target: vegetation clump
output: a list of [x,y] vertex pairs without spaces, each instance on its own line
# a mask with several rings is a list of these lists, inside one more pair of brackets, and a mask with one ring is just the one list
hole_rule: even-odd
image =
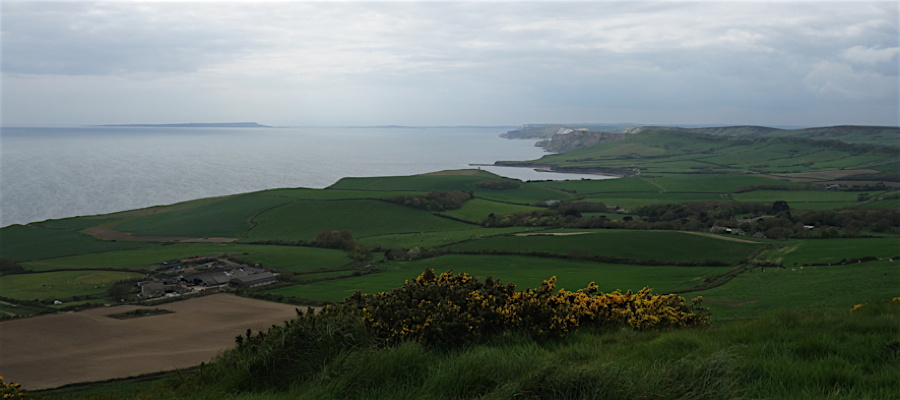
[[521,182],[514,180],[483,180],[475,182],[475,185],[480,188],[487,189],[500,190],[504,190],[515,189],[521,187]]
[[34,397],[21,388],[21,384],[18,383],[6,382],[1,375],[0,378],[0,393],[3,399],[31,399]]
[[433,211],[442,211],[458,209],[467,201],[475,196],[470,192],[455,190],[437,191],[421,195],[416,195],[398,196],[385,199],[387,201],[415,208]]
[[437,275],[429,268],[422,275],[394,290],[369,295],[358,293],[348,298],[341,306],[361,315],[368,329],[384,344],[391,345],[406,341],[415,341],[431,346],[443,347],[471,343],[510,332],[522,333],[538,341],[560,338],[574,331],[580,326],[626,325],[639,330],[708,325],[710,316],[698,297],[688,306],[680,295],[656,295],[647,287],[636,293],[617,291],[603,294],[594,283],[574,292],[561,289],[555,292],[556,278],[552,277],[541,284],[539,288],[517,291],[514,284],[505,285],[488,277],[483,283],[465,273],[454,275],[450,271]]
[[547,279],[539,288],[517,291],[515,286],[488,278],[483,282],[465,273],[455,275],[450,271],[440,274],[428,269],[417,278],[394,290],[372,294],[355,293],[342,303],[326,306],[319,312],[298,312],[297,318],[256,334],[250,331],[235,338],[237,346],[220,356],[220,360],[199,373],[203,378],[236,380],[228,383],[235,390],[252,390],[267,387],[278,387],[302,377],[320,373],[318,369],[350,350],[393,348],[408,343],[417,343],[428,348],[453,349],[484,343],[504,337],[525,337],[541,343],[560,338],[574,332],[581,326],[627,326],[639,331],[683,327],[700,327],[709,325],[709,314],[698,297],[689,306],[682,297],[673,294],[655,295],[648,287],[636,293],[619,291],[604,294],[593,284],[578,291],[555,290],[555,278]]

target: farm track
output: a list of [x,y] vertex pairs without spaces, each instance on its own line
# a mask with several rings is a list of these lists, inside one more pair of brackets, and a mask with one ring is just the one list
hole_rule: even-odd
[[759,242],[743,239],[737,238],[718,235],[711,233],[702,232],[686,231],[679,231],[681,232],[696,235],[717,239],[735,242],[748,243],[756,244],[760,244]]
[[82,230],[82,232],[99,238],[104,240],[130,242],[165,242],[188,243],[229,243],[237,241],[237,238],[215,237],[204,237],[164,236],[134,236],[130,234],[114,230],[110,227],[106,226],[95,226]]

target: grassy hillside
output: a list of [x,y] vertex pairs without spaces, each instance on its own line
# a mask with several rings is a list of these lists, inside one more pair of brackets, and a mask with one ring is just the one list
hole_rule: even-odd
[[[342,179],[327,189],[288,188],[207,199],[114,214],[42,222],[0,229],[0,257],[6,260],[0,273],[0,313],[8,317],[54,311],[52,300],[65,297],[67,305],[116,301],[107,293],[114,284],[133,277],[176,278],[162,260],[227,256],[230,263],[258,264],[281,273],[277,285],[238,291],[243,295],[296,304],[339,303],[355,293],[375,294],[397,288],[429,268],[465,272],[478,279],[494,278],[534,289],[554,275],[559,287],[574,291],[595,281],[602,292],[653,290],[704,296],[714,327],[681,331],[636,331],[618,326],[583,330],[559,341],[535,342],[517,333],[449,351],[437,351],[411,342],[395,347],[346,343],[322,353],[273,350],[253,360],[272,367],[285,360],[310,359],[285,385],[246,387],[235,382],[253,382],[250,360],[229,353],[200,375],[183,374],[163,386],[68,392],[87,398],[151,397],[216,398],[225,394],[238,398],[598,398],[881,398],[899,391],[896,380],[899,303],[888,300],[900,296],[900,246],[900,192],[891,186],[899,164],[897,149],[791,137],[777,138],[784,131],[755,127],[679,131],[646,129],[623,140],[545,157],[535,162],[570,168],[638,169],[640,175],[619,179],[521,182],[474,169],[409,176]],[[436,210],[390,200],[400,195],[409,198],[450,190],[464,192],[466,200],[459,208]],[[328,231],[346,231],[353,239],[334,248],[316,238]],[[877,135],[871,129],[806,131],[806,136]]]
[[601,144],[560,154],[547,155],[533,163],[543,165],[551,165],[561,168],[599,168],[639,169],[643,174],[666,173],[751,173],[779,175],[783,174],[840,169],[878,169],[882,165],[890,165],[897,162],[900,150],[891,147],[830,141],[820,141],[802,138],[737,137],[717,136],[685,131],[649,129],[628,136],[622,141]]

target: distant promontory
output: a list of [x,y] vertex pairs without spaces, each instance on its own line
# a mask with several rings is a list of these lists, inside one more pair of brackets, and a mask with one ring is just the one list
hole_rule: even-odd
[[264,125],[254,122],[231,122],[229,123],[187,123],[165,124],[117,124],[101,125],[99,126],[114,127],[144,127],[167,128],[271,128],[271,126]]

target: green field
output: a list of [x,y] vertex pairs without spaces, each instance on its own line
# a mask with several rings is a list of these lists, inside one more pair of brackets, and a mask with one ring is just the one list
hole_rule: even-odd
[[264,192],[258,192],[245,195],[219,198],[191,207],[180,207],[170,211],[136,219],[132,221],[127,221],[115,227],[119,231],[131,233],[137,236],[178,236],[201,237],[238,237],[250,227],[249,220],[260,212],[294,201],[294,199],[280,196],[274,193]]
[[536,228],[519,227],[503,228],[488,228],[472,227],[469,229],[464,229],[449,231],[427,232],[421,232],[402,234],[390,234],[364,237],[359,239],[357,242],[374,247],[391,248],[404,248],[408,249],[419,248],[427,248],[451,244],[456,242],[512,233],[527,232],[536,230]]
[[542,210],[538,207],[520,205],[480,199],[474,199],[465,203],[461,208],[441,213],[452,217],[475,223],[480,223],[492,213],[500,215],[504,214]]
[[811,310],[829,307],[844,307],[848,310],[855,304],[882,299],[887,299],[900,296],[900,263],[886,261],[878,261],[858,264],[810,267],[768,268],[744,273],[720,287],[690,294],[704,296],[717,320],[725,320],[737,318],[752,318],[772,310]]
[[339,301],[357,291],[372,293],[383,291],[399,286],[403,281],[414,278],[427,268],[443,271],[465,272],[480,278],[491,276],[504,282],[514,283],[521,288],[536,287],[543,281],[553,276],[558,277],[558,287],[573,290],[584,287],[594,280],[603,291],[626,290],[638,290],[648,285],[658,291],[676,290],[694,286],[707,277],[727,271],[729,267],[688,267],[620,265],[591,262],[518,256],[465,255],[447,255],[438,257],[408,262],[392,262],[381,266],[385,271],[374,274],[339,280],[276,289],[271,293],[307,299],[327,301]]
[[105,295],[108,286],[118,281],[143,276],[145,275],[138,273],[115,272],[105,271],[62,271],[58,272],[34,273],[4,276],[0,277],[0,287],[3,297],[20,300],[34,300],[49,301],[68,298],[75,296],[98,295]]
[[[762,250],[765,242],[743,239],[735,241],[728,237],[709,237],[683,232],[661,231],[600,230],[602,231],[549,231],[545,234],[528,236],[499,236],[452,245],[452,251],[463,252],[497,252],[517,254],[541,253],[575,257],[605,257],[651,263],[698,264],[713,262],[725,264],[733,264],[750,259],[755,252]],[[550,236],[554,232],[560,236]]]
[[768,260],[790,266],[794,266],[806,264],[816,264],[839,263],[843,260],[857,260],[867,257],[874,257],[880,259],[893,259],[900,264],[900,239],[893,237],[888,238],[847,238],[838,240],[796,239],[785,242],[779,249],[771,251],[767,255]]
[[246,234],[245,241],[284,240],[296,240],[313,241],[318,232],[333,230],[348,230],[357,238],[375,235],[458,230],[471,228],[471,225],[435,216],[431,212],[375,200],[346,200],[344,201],[300,201],[262,213],[255,220],[257,225]]
[[351,261],[343,251],[308,247],[190,243],[159,245],[132,250],[99,253],[34,261],[28,268],[34,270],[65,268],[111,268],[145,270],[152,270],[162,267],[161,261],[199,256],[211,256],[228,255],[255,263],[260,263],[265,267],[287,272],[302,272],[336,268]]
[[[837,147],[825,142],[806,139],[766,138],[736,138],[673,130],[649,129],[636,134],[629,135],[622,141],[600,144],[563,153],[544,156],[534,163],[573,167],[640,168],[645,172],[656,173],[689,173],[707,169],[713,171],[732,173],[760,172],[765,173],[792,173],[839,169],[854,169],[896,163],[897,152],[874,152],[871,147],[865,147],[849,145]],[[855,154],[867,151],[865,155]]]
[[126,249],[132,249],[150,246],[150,244],[134,242],[114,242],[98,240],[88,235],[71,230],[61,229],[44,229],[41,224],[33,224],[25,226],[17,225],[3,228],[0,232],[0,253],[2,257],[19,262],[39,259],[97,252],[112,251]]
[[733,198],[738,201],[770,203],[779,200],[787,201],[794,208],[806,208],[807,205],[814,204],[825,204],[829,206],[821,208],[836,208],[857,205],[859,195],[864,193],[875,197],[881,192],[848,192],[819,190],[815,191],[785,190],[778,190],[774,191],[766,190],[759,190],[750,192],[734,194]]
[[474,192],[475,197],[524,204],[531,204],[535,202],[549,200],[561,200],[571,197],[568,193],[536,185],[523,185],[518,188],[510,189],[491,189],[478,186],[477,183],[484,180],[509,181],[509,179],[500,177],[485,171],[475,170],[463,170],[459,171],[446,171],[442,173],[407,176],[368,178],[343,178],[328,189],[379,191],[395,191],[399,190],[422,191],[436,191],[457,190]]

